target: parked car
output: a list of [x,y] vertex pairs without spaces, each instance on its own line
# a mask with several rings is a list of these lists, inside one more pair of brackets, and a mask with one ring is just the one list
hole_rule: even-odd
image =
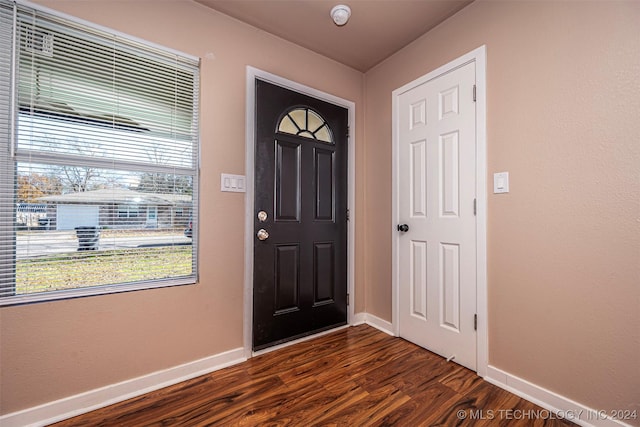
[[188,224],[188,226],[184,231],[184,235],[189,238],[191,238],[193,237],[192,224],[192,220],[190,220]]

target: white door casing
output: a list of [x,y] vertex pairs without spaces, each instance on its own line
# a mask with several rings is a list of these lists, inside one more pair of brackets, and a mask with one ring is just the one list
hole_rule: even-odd
[[[482,374],[486,366],[486,309],[478,306],[486,300],[485,245],[485,214],[484,103],[479,117],[475,100],[479,75],[484,78],[484,61],[478,65],[477,56],[485,51],[481,48],[393,92],[394,196],[393,276],[394,280],[394,331],[400,336]],[[484,315],[482,327],[476,332],[475,314]],[[396,231],[396,224],[408,224],[407,232]]]

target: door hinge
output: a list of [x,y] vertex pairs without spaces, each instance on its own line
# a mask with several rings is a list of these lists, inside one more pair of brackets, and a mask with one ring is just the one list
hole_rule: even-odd
[[347,129],[346,136],[348,138],[350,138],[350,127],[351,126],[347,125]]
[[351,305],[350,304],[350,295],[351,294],[347,293],[347,298],[346,303],[347,301],[347,306]]
[[477,314],[474,314],[474,331],[477,331]]
[[473,101],[476,102],[476,86],[474,83],[473,88]]
[[473,205],[473,213],[475,217],[477,214],[477,199],[474,198]]
[[350,219],[350,211],[348,208],[346,211],[346,220],[349,221]]

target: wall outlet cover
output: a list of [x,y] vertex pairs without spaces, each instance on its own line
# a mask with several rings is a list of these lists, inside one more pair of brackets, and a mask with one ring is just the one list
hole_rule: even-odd
[[494,173],[494,194],[507,193],[509,192],[509,172],[501,172],[497,173]]

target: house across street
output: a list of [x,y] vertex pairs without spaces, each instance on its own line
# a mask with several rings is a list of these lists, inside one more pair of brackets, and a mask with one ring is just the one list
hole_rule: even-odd
[[178,228],[186,226],[192,214],[192,194],[173,194],[141,192],[127,189],[115,188],[46,196],[38,198],[38,206],[45,210],[41,219],[47,219],[48,229],[57,230],[71,230],[79,226],[95,226],[119,229],[152,228]]

